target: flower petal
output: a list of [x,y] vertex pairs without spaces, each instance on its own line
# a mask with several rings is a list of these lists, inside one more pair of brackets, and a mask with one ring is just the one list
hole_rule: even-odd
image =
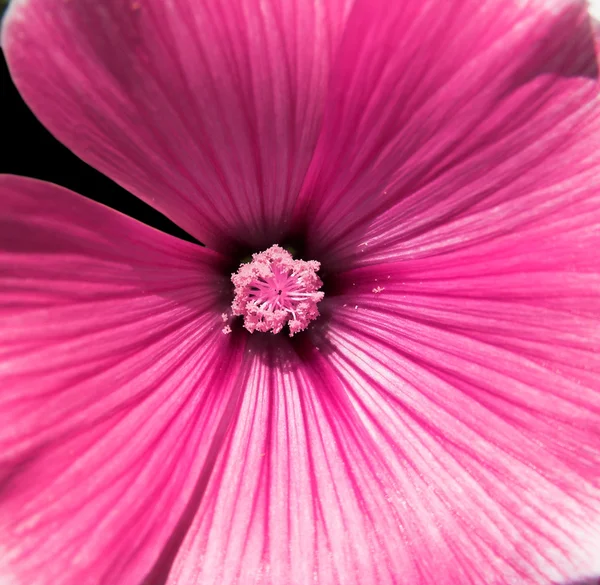
[[[455,240],[463,233],[461,222],[479,213],[487,230],[461,236],[475,239],[503,229],[502,218],[529,211],[528,217],[545,214],[541,203],[549,198],[560,200],[581,189],[592,179],[598,185],[599,145],[598,69],[591,26],[585,2],[549,2],[537,0],[482,2],[478,0],[393,2],[365,0],[357,2],[349,19],[332,76],[323,129],[296,213],[309,215],[314,258],[323,250],[345,263],[370,260],[369,251],[359,249],[365,243],[375,255],[411,253],[423,235],[442,246],[449,245],[448,224],[452,224]],[[488,222],[490,213],[500,218]]]
[[3,33],[3,45],[14,81],[33,111],[55,136],[86,161],[159,210],[206,245],[223,248],[232,237],[259,248],[265,240],[271,246],[283,230],[298,193],[318,135],[330,67],[350,0],[333,0],[323,3],[311,0],[225,0],[180,0],[171,3],[160,0],[15,0],[6,15]]
[[360,493],[361,481],[374,482],[373,469],[364,468],[360,477],[354,477],[352,467],[361,455],[352,438],[339,433],[344,430],[346,412],[338,394],[339,384],[336,374],[309,344],[302,348],[301,355],[290,344],[252,338],[246,366],[250,374],[243,401],[232,432],[219,458],[198,515],[176,561],[169,584],[206,585],[249,583],[264,585],[292,584],[297,585],[320,584],[389,583],[389,572],[385,565],[386,551],[377,544],[382,535],[373,533],[371,506],[379,502],[368,493]]
[[194,514],[237,396],[236,378],[242,350],[234,338],[221,334],[222,286],[227,285],[216,254],[161,233],[55,185],[5,175],[0,178],[0,452],[0,581],[22,585],[126,585],[138,584],[155,565],[166,544],[187,529],[187,518]]
[[[355,473],[363,479],[371,469],[371,478],[361,490],[376,519],[374,530],[385,535],[385,551],[391,571],[389,582],[401,574],[415,584],[502,584],[543,585],[599,576],[600,523],[599,438],[600,398],[597,382],[600,370],[597,357],[588,357],[600,347],[598,336],[590,344],[584,336],[592,323],[583,319],[581,330],[570,332],[564,315],[533,310],[538,320],[517,317],[499,302],[481,303],[480,314],[467,305],[459,317],[447,310],[446,320],[428,319],[426,314],[405,312],[401,302],[384,312],[365,307],[347,308],[332,325],[331,342],[337,349],[330,357],[353,406],[345,436],[355,435],[365,454]],[[455,327],[445,325],[455,317]],[[548,324],[538,325],[542,315]],[[494,305],[495,313],[484,315]]]
[[352,291],[344,297],[325,299],[329,325],[312,331],[312,343],[288,345],[252,338],[246,365],[250,373],[239,414],[218,460],[197,517],[175,563],[169,584],[203,585],[244,583],[305,585],[350,583],[433,585],[539,585],[577,583],[600,575],[600,379],[600,257],[600,232],[590,229],[591,218],[582,213],[579,223],[564,221],[563,230],[520,232],[441,256],[354,270],[341,277],[340,288]]
[[[536,227],[443,255],[357,269],[346,274],[340,285],[352,293],[335,301],[340,305],[333,311],[330,342],[337,350],[330,355],[338,371],[352,381],[348,387],[374,422],[385,434],[374,442],[396,446],[448,507],[433,515],[452,513],[465,527],[452,529],[466,567],[490,567],[490,576],[472,582],[511,583],[510,574],[520,583],[563,583],[580,578],[600,576],[600,432],[600,260],[598,256],[600,233],[595,225],[599,200],[596,196],[596,212],[591,208],[544,229]],[[424,457],[421,462],[411,452],[413,442]],[[362,388],[372,387],[367,397]],[[490,553],[498,559],[484,560]]]

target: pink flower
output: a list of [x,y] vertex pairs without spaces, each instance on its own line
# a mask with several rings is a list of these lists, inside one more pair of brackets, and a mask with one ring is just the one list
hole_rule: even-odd
[[585,2],[557,0],[14,0],[5,19],[2,42],[15,81],[30,107],[51,132],[78,155],[172,219],[207,247],[178,240],[55,185],[10,175],[0,179],[0,584],[11,585],[543,585],[599,576],[600,564],[600,114],[596,49]]

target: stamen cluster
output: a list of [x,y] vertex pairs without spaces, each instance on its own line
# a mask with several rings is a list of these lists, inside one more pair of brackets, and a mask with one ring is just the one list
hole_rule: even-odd
[[317,290],[323,285],[317,274],[321,264],[315,261],[294,260],[290,253],[278,245],[274,245],[265,251],[253,254],[251,262],[241,265],[237,272],[231,276],[235,289],[235,295],[232,305],[232,314],[244,317],[244,327],[253,334],[253,331],[279,333],[287,323],[290,337],[306,328],[310,322],[320,315],[316,304],[323,299],[324,293]]

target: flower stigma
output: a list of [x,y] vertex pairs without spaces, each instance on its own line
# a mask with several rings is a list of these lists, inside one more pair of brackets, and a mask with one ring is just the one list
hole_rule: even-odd
[[295,260],[289,252],[276,244],[264,251],[253,254],[250,262],[242,264],[236,273],[232,274],[231,279],[235,287],[232,308],[233,315],[243,316],[245,328],[252,333],[253,331],[279,333],[287,323],[290,337],[303,330],[320,315],[316,304],[324,298],[324,293],[317,290],[324,284],[317,275],[321,263],[315,261]]

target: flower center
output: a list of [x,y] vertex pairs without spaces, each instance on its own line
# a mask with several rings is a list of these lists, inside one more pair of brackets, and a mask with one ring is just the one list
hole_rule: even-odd
[[306,328],[310,322],[320,316],[316,304],[323,299],[324,293],[317,290],[323,285],[317,274],[321,264],[316,261],[294,260],[291,254],[279,246],[275,245],[265,251],[253,254],[252,261],[241,265],[237,272],[231,276],[235,289],[235,295],[232,305],[232,314],[244,317],[244,327],[252,333],[256,331],[278,333],[288,324],[290,337]]

